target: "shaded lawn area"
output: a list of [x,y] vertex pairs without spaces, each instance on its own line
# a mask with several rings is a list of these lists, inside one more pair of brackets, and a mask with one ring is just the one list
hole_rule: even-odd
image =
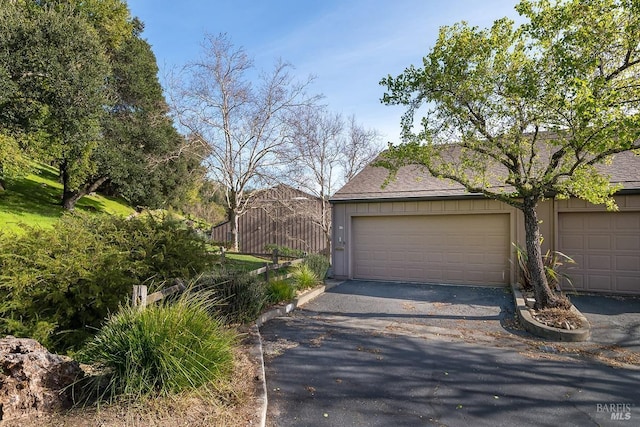
[[[23,177],[6,181],[6,190],[0,193],[0,230],[21,233],[20,224],[47,228],[52,227],[65,211],[60,204],[63,190],[62,184],[58,182],[57,169],[39,163],[35,168],[33,173]],[[118,198],[96,195],[83,197],[77,204],[76,209],[80,211],[100,212],[109,214],[126,216],[135,211]]]
[[248,272],[264,267],[265,263],[272,261],[269,259],[265,259],[257,257],[251,255],[247,255],[231,253],[227,252],[225,255],[225,260],[223,264],[224,268],[237,272]]

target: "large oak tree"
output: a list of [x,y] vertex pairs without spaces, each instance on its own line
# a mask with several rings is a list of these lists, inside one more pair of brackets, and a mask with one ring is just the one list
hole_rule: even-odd
[[134,204],[156,207],[165,206],[180,197],[191,181],[194,171],[201,173],[197,159],[180,154],[184,139],[174,129],[157,75],[158,69],[151,47],[141,36],[143,24],[132,17],[124,0],[0,0],[0,137],[3,143],[0,149],[0,178],[24,173],[28,165],[27,159],[37,159],[58,166],[63,187],[61,205],[71,211],[82,197],[99,188],[124,197]]
[[[420,67],[410,66],[400,76],[384,78],[381,83],[388,88],[382,102],[408,106],[402,121],[404,143],[390,148],[381,164],[394,171],[406,164],[422,165],[433,175],[458,182],[471,192],[504,202],[522,211],[524,215],[528,260],[538,308],[561,305],[561,300],[549,287],[543,268],[537,206],[546,197],[577,197],[615,210],[614,194],[617,190],[597,168],[617,154],[640,148],[640,2],[633,0],[522,0],[515,9],[529,21],[518,28],[507,18],[498,20],[487,30],[461,23],[441,28],[439,38]],[[416,124],[415,116],[419,114],[425,114]]]
[[93,168],[89,158],[99,136],[99,122],[106,99],[103,91],[104,79],[108,71],[108,65],[99,36],[95,28],[69,5],[60,5],[56,7],[28,2],[12,2],[4,4],[0,17],[0,72],[9,78],[11,85],[1,100],[0,124],[6,132],[19,140],[23,150],[43,154],[60,168],[65,192],[77,184]]

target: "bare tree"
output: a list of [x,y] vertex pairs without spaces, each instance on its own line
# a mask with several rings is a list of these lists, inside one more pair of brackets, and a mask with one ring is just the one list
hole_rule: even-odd
[[[281,61],[276,62],[271,72],[256,73],[253,63],[243,49],[234,47],[226,35],[211,36],[207,34],[203,47],[203,58],[185,66],[181,73],[173,78],[171,97],[175,115],[179,123],[191,136],[190,140],[206,145],[208,149],[208,155],[203,161],[211,177],[225,187],[225,202],[231,229],[233,249],[238,250],[238,218],[245,213],[251,198],[250,189],[260,188],[266,185],[281,162],[276,153],[287,141],[288,134],[283,130],[287,122],[283,119],[295,108],[312,103],[317,99],[306,95],[305,90],[311,81],[311,77],[303,82],[296,82],[290,73],[291,66]],[[255,83],[249,79],[256,75]]]
[[321,227],[327,242],[327,248],[330,248],[331,236],[331,219],[329,198],[345,183],[354,176],[378,154],[380,137],[377,131],[365,129],[356,122],[355,117],[351,116],[347,124],[340,114],[331,113],[324,107],[315,105],[299,109],[296,114],[290,117],[289,128],[292,133],[291,142],[283,156],[287,159],[288,169],[288,181],[299,188],[318,197],[321,201],[321,209],[315,213],[314,221]]
[[376,129],[367,129],[356,122],[356,118],[352,115],[349,119],[347,139],[341,151],[342,156],[340,162],[343,169],[344,179],[343,183],[349,181],[378,155],[380,151],[380,147],[378,143],[380,140],[380,135]]

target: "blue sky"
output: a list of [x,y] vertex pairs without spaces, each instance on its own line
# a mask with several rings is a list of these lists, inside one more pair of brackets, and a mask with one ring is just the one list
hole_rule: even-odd
[[292,64],[301,81],[311,74],[317,77],[310,91],[325,95],[324,101],[332,111],[355,116],[364,127],[379,129],[385,141],[398,142],[400,116],[403,108],[386,106],[379,103],[385,89],[377,83],[387,74],[396,75],[412,64],[419,65],[436,40],[439,27],[464,20],[473,25],[488,27],[495,20],[504,16],[517,18],[514,0],[294,0],[128,0],[131,12],[145,23],[144,37],[151,44],[159,65],[161,78],[165,71],[199,58],[204,34],[227,33],[234,45],[244,48],[259,69],[270,69],[277,58]]

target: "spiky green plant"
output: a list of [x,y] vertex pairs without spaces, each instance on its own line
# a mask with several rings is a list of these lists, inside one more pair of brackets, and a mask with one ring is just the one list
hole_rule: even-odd
[[224,326],[222,322],[210,315],[212,300],[206,293],[188,291],[171,303],[151,305],[144,309],[126,306],[110,317],[100,331],[79,354],[80,361],[102,367],[103,374],[77,386],[78,394],[87,400],[110,401],[118,397],[164,396],[190,389],[194,389],[211,384],[226,377],[232,372],[233,364],[232,349],[236,335]]
[[309,266],[305,264],[300,264],[296,266],[296,267],[292,274],[293,274],[293,278],[297,288],[300,289],[305,289],[310,288],[318,284],[319,280],[317,276]]
[[267,297],[269,302],[273,303],[277,303],[285,301],[291,301],[295,296],[295,288],[288,281],[282,280],[271,281],[267,286]]
[[[566,264],[576,264],[576,262],[569,256],[559,251],[555,251],[547,250],[543,257],[543,262],[545,274],[550,287],[554,289],[560,290],[560,284],[563,279],[571,286],[573,286],[568,274],[562,271],[562,267]],[[519,268],[521,275],[521,285],[524,290],[533,290],[533,286],[531,282],[531,274],[527,264],[528,260],[527,250],[515,243],[512,243],[516,251],[516,255]]]
[[329,260],[326,256],[319,254],[312,254],[305,257],[304,264],[308,266],[320,280],[324,280],[325,277],[330,266]]

